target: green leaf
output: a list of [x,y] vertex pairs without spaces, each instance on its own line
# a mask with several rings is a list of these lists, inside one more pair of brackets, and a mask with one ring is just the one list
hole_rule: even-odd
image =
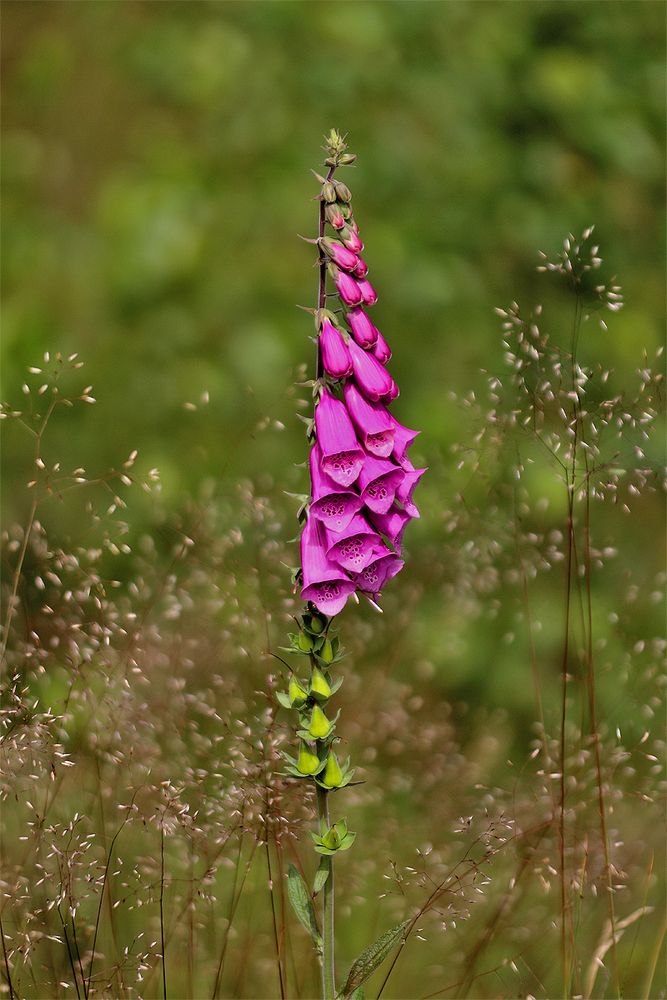
[[288,897],[297,917],[309,934],[319,954],[322,950],[322,940],[317,926],[313,904],[305,882],[294,865],[290,864],[288,871]]
[[330,874],[330,863],[323,860],[320,865],[316,873],[314,880],[314,894],[317,895],[323,888]]
[[292,707],[290,700],[287,694],[283,692],[277,691],[276,694],[276,698],[280,704],[282,706],[287,709],[291,709]]
[[352,1000],[360,986],[370,977],[388,956],[403,936],[411,920],[407,919],[382,935],[359,956],[353,964],[341,993],[344,1000]]

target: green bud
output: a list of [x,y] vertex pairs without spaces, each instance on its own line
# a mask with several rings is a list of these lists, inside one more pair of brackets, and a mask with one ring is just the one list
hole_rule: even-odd
[[299,649],[304,652],[308,652],[312,651],[313,647],[313,643],[311,638],[305,632],[300,632],[298,636],[297,643]]
[[298,771],[304,775],[314,775],[318,770],[321,763],[317,754],[310,749],[303,741],[300,748],[297,764]]
[[334,181],[335,192],[338,200],[342,202],[349,203],[353,196],[345,184],[339,181]]
[[308,697],[308,692],[296,676],[297,675],[292,674],[290,680],[288,690],[288,695],[291,706],[298,709],[304,705]]
[[332,725],[321,708],[316,704],[313,708],[308,733],[315,739],[323,740],[331,733]]
[[343,783],[343,773],[336,756],[331,750],[328,755],[327,762],[321,780],[322,784],[329,788],[337,788]]
[[322,187],[322,197],[325,202],[334,203],[337,199],[336,189],[333,183],[327,180]]
[[341,842],[347,834],[347,823],[343,820],[338,823],[334,824],[321,839],[322,845],[331,850],[335,850],[340,846]]
[[334,653],[331,640],[325,639],[322,647],[318,653],[319,658],[325,663],[328,664],[332,663],[334,659]]
[[325,701],[332,695],[331,687],[320,668],[315,666],[312,673],[309,692],[311,696],[318,701]]
[[345,153],[339,157],[339,163],[342,165],[348,165],[353,163],[357,159],[356,154]]
[[320,634],[323,632],[326,625],[326,620],[318,616],[313,615],[308,626],[310,631],[315,634]]

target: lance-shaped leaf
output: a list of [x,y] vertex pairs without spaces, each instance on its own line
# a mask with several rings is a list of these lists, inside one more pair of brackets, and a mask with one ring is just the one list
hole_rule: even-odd
[[288,897],[297,917],[309,934],[318,952],[322,952],[322,939],[317,926],[313,904],[305,883],[295,866],[290,863],[288,871]]
[[346,981],[340,995],[345,1000],[350,1000],[355,992],[376,970],[389,955],[403,937],[411,921],[407,919],[382,935],[361,954],[352,965]]

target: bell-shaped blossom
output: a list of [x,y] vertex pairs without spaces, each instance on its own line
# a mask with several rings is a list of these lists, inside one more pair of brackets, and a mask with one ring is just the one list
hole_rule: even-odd
[[416,469],[408,459],[404,458],[401,464],[405,474],[403,479],[396,489],[396,496],[412,519],[420,517],[419,510],[412,500],[412,496],[415,489],[424,474],[427,470],[426,468]]
[[387,397],[391,392],[394,385],[393,381],[386,369],[373,355],[359,347],[352,339],[348,344],[353,366],[355,380],[361,392],[370,400],[377,401]]
[[406,472],[399,466],[386,459],[378,458],[372,455],[367,455],[359,478],[359,486],[361,490],[361,498],[365,506],[375,513],[384,514],[388,512],[394,501],[397,492],[406,476]]
[[359,391],[353,382],[347,381],[344,386],[344,396],[347,409],[356,428],[358,436],[366,451],[377,457],[388,458],[394,449],[395,423],[393,418],[382,404],[368,401]]
[[357,254],[363,250],[364,246],[357,231],[349,226],[340,234],[340,237],[345,246]]
[[342,334],[330,321],[325,319],[319,337],[319,344],[324,371],[333,379],[341,379],[352,374],[352,364],[348,349]]
[[359,308],[354,308],[347,313],[346,319],[351,328],[354,339],[359,346],[365,349],[373,348],[377,341],[380,334],[363,309]]
[[344,271],[337,271],[335,278],[335,285],[342,301],[349,306],[356,306],[360,304],[362,300],[362,294],[358,283],[352,276]]
[[311,482],[311,495],[310,514],[323,522],[326,527],[333,531],[341,531],[345,529],[353,517],[362,507],[362,500],[356,492],[344,490],[321,470],[322,458],[319,446],[316,442],[311,449],[309,459]]
[[303,584],[301,595],[303,600],[312,602],[322,613],[330,617],[341,612],[348,598],[355,588],[355,584],[336,563],[329,560],[326,553],[326,540],[324,527],[318,519],[309,516],[303,529],[301,540],[301,561]]
[[328,545],[327,556],[330,561],[335,562],[348,572],[357,573],[364,569],[385,547],[378,533],[366,520],[363,516],[356,514],[347,527],[341,533],[326,532],[326,536]]
[[355,253],[336,241],[326,238],[324,238],[321,242],[327,252],[336,265],[346,271],[352,271],[356,266],[359,259]]
[[404,567],[404,561],[396,554],[387,552],[372,562],[354,578],[358,589],[371,595],[378,595],[383,588],[388,579],[396,575]]
[[321,452],[321,470],[338,484],[347,487],[357,480],[364,460],[364,453],[358,442],[353,426],[344,403],[332,396],[327,388],[322,391],[315,413],[316,438]]
[[392,414],[389,414],[393,424],[394,430],[394,448],[393,452],[394,456],[399,463],[403,462],[407,448],[411,445],[420,432],[410,429],[398,422]]
[[378,298],[377,294],[371,282],[364,278],[357,282],[361,296],[361,300],[364,304],[371,305],[375,304]]
[[358,257],[357,262],[353,269],[354,276],[360,279],[364,279],[368,273],[368,266],[362,258]]
[[375,344],[373,348],[373,354],[382,364],[386,364],[391,359],[392,353],[385,339],[378,329],[378,336]]
[[400,556],[403,533],[408,522],[412,519],[410,514],[395,505],[390,508],[388,512],[379,514],[373,513],[369,515],[372,523],[390,542]]

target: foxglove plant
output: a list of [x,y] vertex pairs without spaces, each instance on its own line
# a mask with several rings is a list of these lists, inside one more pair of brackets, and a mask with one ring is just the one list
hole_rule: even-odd
[[[308,680],[291,670],[287,691],[278,694],[282,706],[299,712],[295,755],[285,754],[287,776],[315,784],[319,827],[313,838],[320,862],[311,893],[295,867],[289,868],[288,895],[299,918],[312,937],[321,960],[323,1000],[351,996],[401,939],[405,923],[388,931],[356,960],[342,988],[336,987],[334,956],[334,856],[350,848],[355,838],[343,817],[331,823],[329,796],[349,784],[354,774],[349,759],[341,761],[336,752],[338,713],[333,718],[327,705],[343,680],[332,671],[344,654],[333,622],[351,597],[364,596],[377,611],[384,586],[405,565],[400,553],[405,526],[420,513],[411,496],[425,469],[415,469],[405,454],[419,432],[401,425],[387,408],[400,392],[386,366],[391,357],[390,347],[365,310],[377,301],[377,293],[367,277],[369,267],[360,255],[364,248],[352,211],[350,190],[334,176],[339,168],[355,162],[342,137],[334,130],[326,139],[326,176],[315,175],[319,182],[319,234],[311,243],[318,248],[319,280],[317,307],[311,310],[315,318],[317,353],[315,378],[312,382],[315,412],[308,425],[310,494],[299,515],[302,525],[300,566],[294,577],[306,606],[297,620],[298,631],[290,636],[289,652],[307,656],[311,667]],[[321,931],[311,900],[322,893]]]

